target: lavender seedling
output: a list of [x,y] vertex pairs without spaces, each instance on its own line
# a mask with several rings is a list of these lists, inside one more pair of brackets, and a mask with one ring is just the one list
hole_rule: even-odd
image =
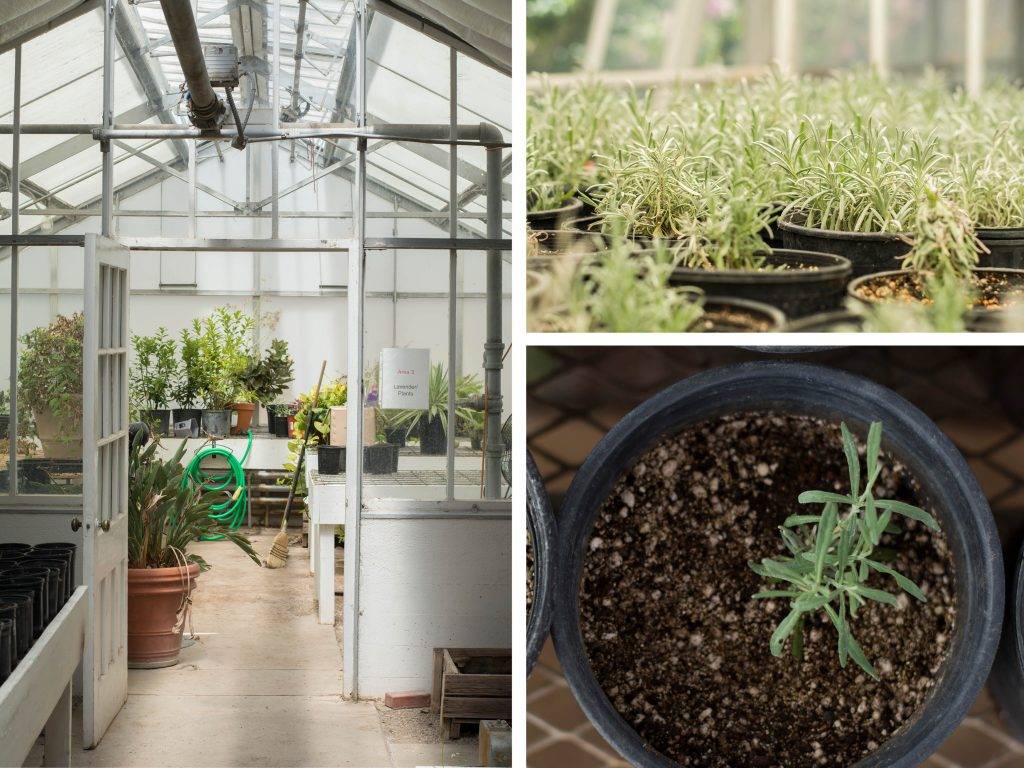
[[915,506],[894,499],[874,498],[874,487],[882,468],[879,458],[882,433],[882,422],[873,422],[869,429],[865,459],[866,479],[862,487],[861,463],[856,443],[845,423],[841,425],[842,441],[849,472],[850,491],[848,495],[825,491],[805,491],[797,497],[800,504],[822,504],[821,513],[791,515],[780,527],[781,538],[792,557],[766,558],[749,566],[759,575],[773,582],[785,582],[785,588],[761,591],[754,595],[755,599],[790,599],[790,611],[777,627],[770,639],[770,651],[775,656],[781,656],[788,638],[795,658],[803,659],[805,619],[809,615],[822,610],[837,629],[840,667],[845,667],[850,657],[875,680],[879,676],[852,634],[851,623],[860,607],[869,600],[893,606],[898,597],[890,592],[868,587],[866,582],[873,571],[890,576],[902,590],[920,601],[926,601],[925,595],[915,583],[881,561],[875,553],[883,534],[899,532],[892,516],[898,515],[918,521],[933,531],[939,531],[937,522],[929,513]]

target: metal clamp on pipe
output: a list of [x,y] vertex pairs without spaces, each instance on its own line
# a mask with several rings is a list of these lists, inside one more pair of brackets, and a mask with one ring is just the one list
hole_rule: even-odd
[[160,0],[171,38],[187,84],[187,97],[190,120],[194,126],[203,130],[217,130],[223,125],[226,115],[225,105],[213,88],[207,68],[195,18],[189,0]]

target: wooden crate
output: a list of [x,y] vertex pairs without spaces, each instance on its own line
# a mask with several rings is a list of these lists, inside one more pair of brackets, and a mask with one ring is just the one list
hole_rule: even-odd
[[463,724],[496,719],[512,720],[512,664],[511,649],[491,648],[435,648],[434,653],[433,680],[431,699],[431,710],[440,716],[441,723],[449,738],[459,738]]

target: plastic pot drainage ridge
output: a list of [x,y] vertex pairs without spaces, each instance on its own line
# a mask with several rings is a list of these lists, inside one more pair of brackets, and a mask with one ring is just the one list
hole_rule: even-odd
[[967,713],[985,683],[1000,637],[1004,598],[1004,580],[1001,551],[991,510],[972,472],[954,445],[925,414],[894,392],[867,379],[830,368],[802,363],[765,361],[723,367],[692,376],[656,394],[625,416],[593,449],[573,479],[559,516],[560,542],[555,579],[555,612],[552,629],[556,651],[567,681],[578,702],[598,731],[622,756],[637,766],[671,768],[677,764],[647,745],[616,711],[591,671],[581,632],[579,588],[587,541],[597,513],[621,474],[664,436],[678,432],[684,427],[729,413],[769,410],[847,421],[857,434],[865,434],[869,421],[882,420],[885,431],[883,448],[904,462],[937,513],[954,559],[956,571],[956,629],[947,660],[928,699],[915,715],[895,736],[855,765],[859,768],[918,766],[942,744]]
[[550,630],[552,618],[555,564],[557,556],[557,528],[550,502],[543,480],[531,454],[527,451],[527,521],[534,554],[534,595],[528,619],[526,644],[527,662],[527,677],[532,672]]

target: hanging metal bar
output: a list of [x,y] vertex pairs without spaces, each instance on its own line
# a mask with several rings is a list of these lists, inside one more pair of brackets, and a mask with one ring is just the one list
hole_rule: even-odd
[[[280,0],[274,0],[274,28],[272,86],[273,90],[272,117],[272,125],[275,130],[280,130],[281,88],[281,7]],[[279,154],[278,147],[272,147],[271,168],[272,199],[271,204],[271,238],[279,238],[279,217],[280,207],[278,194],[279,190]]]
[[[104,14],[103,79],[103,107],[102,122],[104,130],[109,130],[113,124],[114,74],[114,65],[115,47],[114,43],[115,23],[114,13],[117,0],[104,0],[105,4]],[[102,212],[101,221],[101,234],[110,238],[113,233],[113,207],[114,203],[113,186],[113,153],[109,138],[100,142],[102,156],[101,201]]]
[[[456,389],[458,372],[457,367],[457,323],[458,307],[456,298],[457,294],[458,251],[453,249],[449,251],[449,265],[448,379],[446,454],[446,499],[454,500],[455,482]],[[457,125],[458,120],[457,51],[450,47],[449,68],[449,104],[450,134],[452,141],[449,147],[449,236],[455,240],[457,233],[458,219],[456,202],[457,196]]]

